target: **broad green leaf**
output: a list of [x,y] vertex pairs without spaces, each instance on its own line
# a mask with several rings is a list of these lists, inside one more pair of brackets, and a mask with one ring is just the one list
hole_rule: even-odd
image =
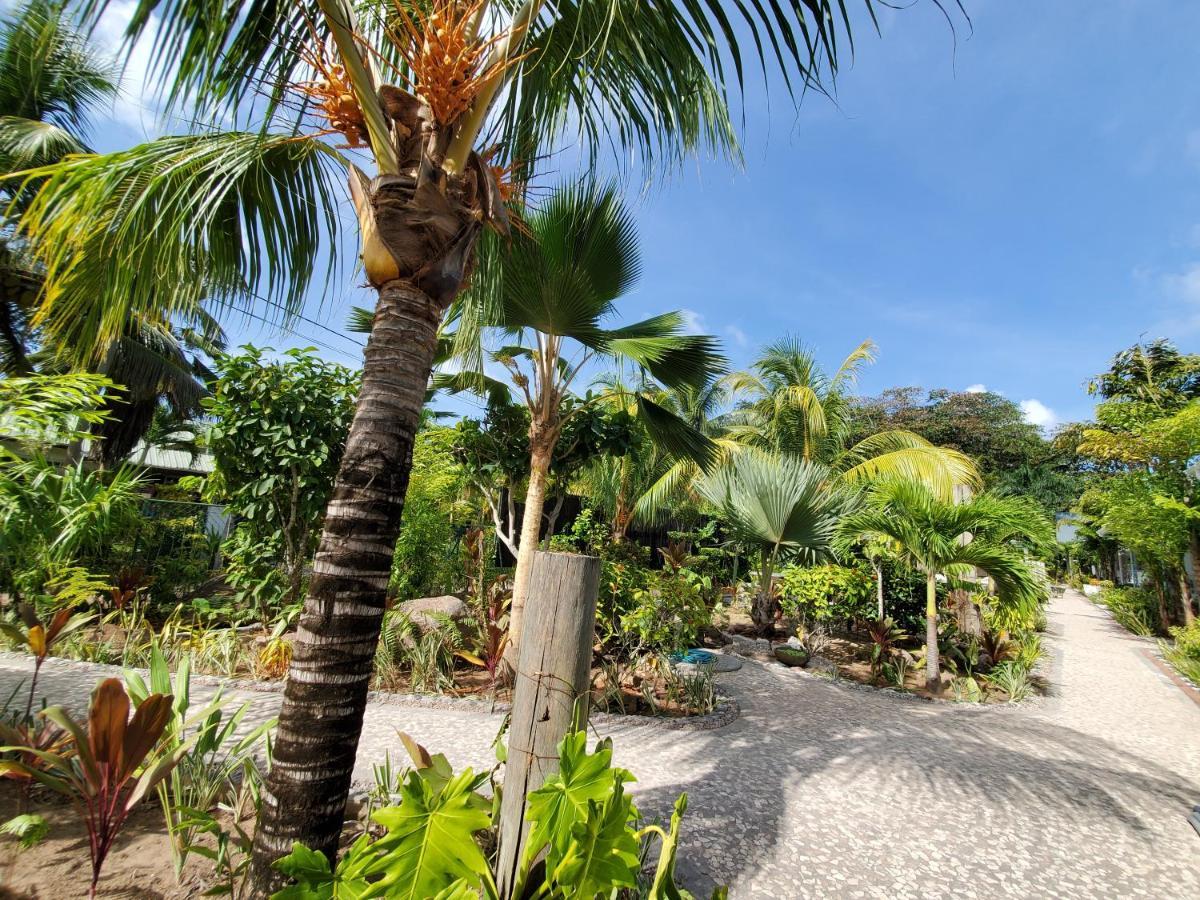
[[477,883],[491,880],[488,863],[474,838],[475,833],[491,825],[490,803],[471,788],[477,779],[469,768],[451,778],[439,791],[419,773],[409,771],[400,789],[401,805],[379,810],[371,817],[389,832],[374,845],[376,859],[361,872],[366,877],[380,876],[365,896],[426,900],[462,878]]

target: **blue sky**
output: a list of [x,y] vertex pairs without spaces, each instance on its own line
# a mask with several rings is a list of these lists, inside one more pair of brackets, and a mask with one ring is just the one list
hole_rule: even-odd
[[[1200,327],[1200,78],[1196,77],[1195,35],[1200,34],[1200,3],[1159,0],[966,0],[974,28],[957,19],[957,40],[929,0],[917,0],[913,8],[882,14],[882,38],[860,26],[857,57],[838,79],[836,103],[811,95],[797,114],[780,94],[769,107],[755,94],[747,104],[746,163],[741,171],[714,160],[691,163],[664,184],[634,198],[643,243],[644,277],[622,307],[629,318],[682,307],[698,329],[721,336],[734,365],[745,364],[760,344],[790,333],[812,344],[831,367],[866,337],[879,343],[879,361],[861,381],[866,394],[897,384],[964,389],[981,384],[1026,405],[1032,419],[1043,425],[1087,417],[1092,409],[1082,384],[1117,351],[1140,337],[1166,336],[1193,350]],[[133,59],[128,94],[96,136],[102,150],[130,144],[157,127],[137,84],[141,62]],[[302,320],[290,336],[237,320],[233,337],[284,346],[319,341],[326,356],[346,363],[357,360],[356,344]],[[349,287],[306,311],[310,318],[340,332],[346,305],[368,303],[367,293]]]

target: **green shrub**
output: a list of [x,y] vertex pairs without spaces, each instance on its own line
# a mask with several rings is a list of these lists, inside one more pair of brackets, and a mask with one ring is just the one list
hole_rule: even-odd
[[1172,627],[1169,632],[1174,639],[1174,651],[1200,663],[1200,620],[1196,620],[1186,627]]
[[1104,586],[1095,601],[1106,607],[1117,622],[1133,634],[1141,636],[1151,636],[1156,633],[1157,601],[1153,592],[1145,588]]
[[789,566],[782,571],[778,598],[786,616],[821,621],[848,621],[856,619],[874,619],[876,614],[874,575],[868,570],[858,566],[852,567],[829,564],[809,567]]
[[643,652],[671,652],[686,649],[695,643],[698,630],[709,621],[710,612],[699,583],[679,575],[663,572],[650,573],[645,586],[634,591],[634,608],[621,616],[621,628],[625,632],[626,643],[637,646]]

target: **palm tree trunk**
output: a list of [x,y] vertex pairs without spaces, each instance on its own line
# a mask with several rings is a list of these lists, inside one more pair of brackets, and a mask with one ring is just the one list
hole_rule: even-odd
[[876,577],[877,599],[877,617],[881,622],[884,618],[885,613],[884,594],[884,579],[882,565],[874,562],[873,566],[875,570]]
[[941,685],[938,649],[938,627],[937,616],[936,579],[934,574],[930,573],[927,577],[926,636],[926,663],[927,689],[934,693],[940,693]]
[[410,468],[413,443],[435,350],[442,305],[405,281],[391,281],[380,287],[374,326],[365,352],[361,391],[326,516],[286,686],[255,840],[250,881],[253,897],[268,894],[279,885],[280,877],[270,864],[299,842],[335,860],[359,738]]
[[1185,566],[1181,562],[1178,577],[1180,593],[1180,602],[1183,612],[1184,626],[1190,626],[1195,618],[1192,606],[1192,594],[1190,584]]
[[517,660],[522,631],[523,614],[531,579],[533,563],[537,552],[545,501],[545,493],[553,450],[553,441],[531,429],[531,463],[513,584],[513,594],[510,610],[509,641],[504,658],[511,664]]
[[777,548],[769,551],[764,550],[761,559],[759,584],[752,610],[752,620],[756,626],[764,632],[768,631],[774,623],[775,604],[772,588],[773,569],[777,556]]

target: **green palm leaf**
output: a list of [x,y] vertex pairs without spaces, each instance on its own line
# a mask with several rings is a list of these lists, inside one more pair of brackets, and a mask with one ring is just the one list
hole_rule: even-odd
[[332,272],[338,220],[328,162],[338,157],[327,145],[311,139],[238,133],[215,133],[164,138],[108,155],[71,157],[59,164],[25,174],[46,181],[18,223],[46,270],[47,289],[38,318],[46,330],[78,362],[85,362],[123,332],[127,322],[140,315],[164,318],[196,308],[208,295],[225,304],[253,301],[260,296],[286,312],[297,309],[315,272]]

